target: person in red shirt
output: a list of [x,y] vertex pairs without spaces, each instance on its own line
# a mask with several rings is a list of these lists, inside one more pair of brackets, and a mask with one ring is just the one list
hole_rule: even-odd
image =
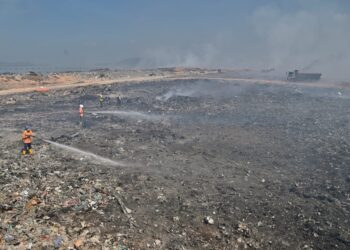
[[84,107],[81,103],[79,107],[80,120],[82,120],[84,115]]
[[80,126],[83,126],[84,110],[84,107],[81,103],[79,107],[80,122]]

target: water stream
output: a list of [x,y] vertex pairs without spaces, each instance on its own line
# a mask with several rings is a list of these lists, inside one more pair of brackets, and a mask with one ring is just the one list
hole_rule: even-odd
[[129,118],[133,119],[142,120],[157,121],[168,118],[166,116],[151,114],[143,113],[135,111],[94,111],[93,114],[108,114],[117,115],[121,117]]
[[48,140],[43,139],[43,141],[44,141],[52,145],[66,150],[72,152],[82,155],[86,156],[95,160],[101,163],[109,165],[118,166],[126,166],[126,164],[121,162],[112,160],[101,156],[99,156],[93,153],[84,151],[74,147],[65,145],[55,142]]

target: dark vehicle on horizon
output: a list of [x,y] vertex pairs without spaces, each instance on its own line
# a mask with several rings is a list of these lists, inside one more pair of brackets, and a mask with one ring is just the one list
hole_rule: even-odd
[[290,81],[316,81],[320,80],[322,74],[320,73],[300,73],[299,70],[295,70],[291,72],[287,72],[287,80]]

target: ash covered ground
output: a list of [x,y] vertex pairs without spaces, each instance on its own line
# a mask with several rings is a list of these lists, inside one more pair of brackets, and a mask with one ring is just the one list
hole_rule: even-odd
[[[98,86],[1,97],[0,204],[0,240],[2,249],[66,249],[70,247],[80,249],[331,249],[350,249],[349,221],[350,197],[349,92],[339,89],[273,85],[210,80],[172,80],[174,81]],[[34,157],[19,156],[21,129],[29,123],[37,136],[89,152],[113,160],[116,164],[48,144],[36,138],[34,144]],[[78,109],[80,102],[85,105],[86,115],[83,129],[78,126]],[[101,92],[110,99],[99,108],[98,96]]]

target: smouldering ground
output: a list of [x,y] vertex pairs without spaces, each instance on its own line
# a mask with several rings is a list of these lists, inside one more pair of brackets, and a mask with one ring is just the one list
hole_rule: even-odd
[[[328,88],[281,86],[213,80],[177,80],[139,84],[97,86],[53,91],[45,95],[38,93],[8,96],[2,100],[1,117],[0,185],[1,189],[0,241],[4,248],[15,245],[26,246],[31,242],[36,250],[45,245],[52,247],[59,238],[62,246],[71,246],[80,238],[83,250],[117,246],[132,249],[318,249],[350,249],[349,219],[350,199],[349,117],[350,101],[348,91]],[[37,135],[111,159],[124,162],[128,166],[113,166],[51,146],[38,140],[34,144],[36,155],[32,158],[18,156],[21,128],[30,123]],[[82,130],[77,123],[77,106],[83,102],[87,112],[85,126]],[[111,101],[102,108],[98,107],[98,95],[102,91]],[[144,116],[133,113],[113,114],[113,111],[141,112]],[[122,96],[122,103],[118,104],[116,96]],[[15,103],[5,104],[12,97]],[[213,224],[206,223],[206,219],[213,219]],[[79,131],[79,136],[69,137]]]

